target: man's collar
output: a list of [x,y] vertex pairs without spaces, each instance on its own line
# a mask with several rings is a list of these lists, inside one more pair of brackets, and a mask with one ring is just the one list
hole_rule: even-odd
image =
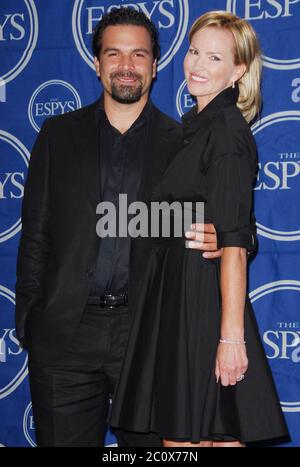
[[[152,102],[150,98],[149,97],[140,114],[131,126],[125,133],[134,131],[139,128],[145,124],[147,124],[149,121],[153,106]],[[104,118],[108,121],[104,105],[104,94],[102,94],[99,101],[99,106],[100,118]]]

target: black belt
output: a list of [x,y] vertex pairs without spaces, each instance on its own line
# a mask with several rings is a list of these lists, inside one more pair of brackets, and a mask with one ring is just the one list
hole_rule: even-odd
[[105,294],[97,296],[90,296],[88,299],[87,304],[90,305],[97,305],[101,307],[102,308],[112,308],[122,306],[127,306],[128,304],[128,293],[126,292],[121,294],[115,295],[109,294]]

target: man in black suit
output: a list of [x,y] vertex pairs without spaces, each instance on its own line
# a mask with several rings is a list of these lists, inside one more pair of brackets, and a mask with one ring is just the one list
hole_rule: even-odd
[[[136,200],[149,202],[152,191],[162,172],[181,144],[181,126],[154,107],[148,95],[156,72],[159,47],[156,29],[144,15],[133,10],[119,8],[104,16],[95,30],[93,42],[96,70],[104,89],[104,94],[97,102],[74,112],[45,121],[32,151],[22,210],[23,225],[18,258],[16,293],[16,325],[18,338],[29,351],[29,376],[38,446],[99,446],[103,444],[110,399],[117,381],[129,331],[129,305],[135,301],[139,290],[139,280],[143,273],[143,265],[147,260],[147,240],[139,238],[99,238],[96,233],[97,214],[96,207],[100,201],[108,201],[116,205],[119,193],[127,193],[129,203]],[[160,441],[156,435],[116,432],[119,446],[161,446]],[[203,250],[217,250],[213,226],[208,225]],[[218,256],[221,252],[215,251],[211,256]]]

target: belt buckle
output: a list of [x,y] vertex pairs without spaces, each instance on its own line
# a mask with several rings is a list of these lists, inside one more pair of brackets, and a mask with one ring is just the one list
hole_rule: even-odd
[[[114,296],[113,294],[105,294],[102,296],[100,296],[100,307],[105,308],[109,308],[111,309],[116,307],[117,306],[124,306],[128,305],[128,296],[126,292],[118,296]],[[120,302],[121,297],[123,301],[123,303],[120,303]]]
[[[105,294],[104,296],[104,300],[102,300],[102,304],[100,301],[100,306],[104,308],[114,308],[114,304],[113,306],[112,302],[110,302],[110,298],[114,296],[111,294]],[[111,303],[112,304],[108,304],[110,303]]]
[[[111,309],[115,307],[114,301],[113,299],[114,295],[110,294],[109,293],[106,297],[106,306]],[[111,298],[111,302],[110,300]],[[109,304],[110,303],[112,304]]]

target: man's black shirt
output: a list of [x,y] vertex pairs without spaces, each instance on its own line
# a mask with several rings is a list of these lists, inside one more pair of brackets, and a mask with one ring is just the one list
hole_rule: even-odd
[[[102,201],[113,203],[116,208],[117,232],[118,235],[119,201],[119,194],[127,194],[127,207],[131,203],[137,201],[137,196],[140,184],[144,158],[147,142],[148,129],[152,107],[151,101],[148,101],[140,115],[130,128],[123,134],[110,124],[105,112],[102,98],[100,102],[99,115],[99,123],[100,151],[99,158],[101,178],[101,189]],[[105,293],[117,294],[128,290],[129,266],[130,236],[124,237],[105,237],[101,239],[94,279],[90,295],[97,295]]]

